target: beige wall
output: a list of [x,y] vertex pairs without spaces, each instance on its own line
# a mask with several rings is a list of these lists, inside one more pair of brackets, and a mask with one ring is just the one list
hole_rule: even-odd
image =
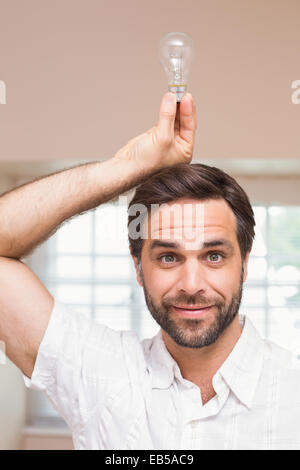
[[250,200],[253,204],[294,205],[300,205],[300,176],[264,176],[234,175],[239,184],[244,188],[248,195]]
[[5,172],[2,170],[1,172],[1,162],[0,165],[0,194],[1,194],[6,191],[7,191],[13,187],[14,187],[15,183],[15,178],[13,175],[9,175]]
[[55,435],[54,436],[50,435],[32,435],[28,434],[30,435],[24,436],[22,450],[74,450],[73,442],[71,437]]
[[299,158],[299,131],[300,105],[291,103],[292,81],[300,79],[299,58],[300,30],[299,26],[300,0],[184,0],[125,0],[25,0],[0,0],[0,79],[7,84],[7,104],[0,106],[0,159],[105,159],[111,156],[131,138],[145,131],[155,123],[162,94],[166,91],[166,78],[157,57],[158,40],[169,31],[183,31],[193,36],[196,48],[196,59],[190,75],[188,90],[193,93],[198,109],[198,128],[194,155],[200,159],[245,158]]

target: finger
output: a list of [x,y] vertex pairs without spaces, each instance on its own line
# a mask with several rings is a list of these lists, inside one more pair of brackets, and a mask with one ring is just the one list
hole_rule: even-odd
[[148,131],[137,136],[131,139],[130,140],[128,143],[129,144],[133,144],[138,140],[142,138],[144,136],[151,132],[151,130]]
[[170,138],[174,133],[174,125],[177,107],[176,104],[176,97],[175,93],[169,92],[165,93],[161,102],[159,114],[158,127],[158,131],[161,138],[166,139]]
[[192,143],[194,138],[194,134],[196,129],[196,107],[192,95],[188,93],[181,98],[180,109],[180,137],[186,141]]
[[180,129],[180,102],[177,102],[177,107],[175,119],[175,126],[174,124],[175,133],[178,134]]

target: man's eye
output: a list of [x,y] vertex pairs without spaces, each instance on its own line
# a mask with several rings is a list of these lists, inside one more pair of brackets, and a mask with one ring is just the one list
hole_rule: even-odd
[[211,253],[207,255],[209,256],[208,257],[211,262],[216,263],[217,263],[223,260],[224,258],[224,256],[222,254],[218,253]]
[[169,264],[174,261],[175,257],[174,255],[168,254],[169,255],[164,255],[160,257],[159,256],[159,260],[161,260],[162,261],[164,257],[167,260],[163,263],[165,264]]

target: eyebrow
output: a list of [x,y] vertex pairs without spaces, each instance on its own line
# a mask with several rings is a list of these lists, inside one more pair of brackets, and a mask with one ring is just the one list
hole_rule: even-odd
[[[232,244],[229,240],[223,239],[217,239],[215,240],[211,240],[203,243],[200,249],[204,249],[216,247],[222,247],[227,248],[231,251],[235,250]],[[181,245],[179,243],[166,240],[159,240],[157,239],[152,242],[151,243],[149,248],[151,252],[153,250],[156,248],[162,248],[181,249]]]

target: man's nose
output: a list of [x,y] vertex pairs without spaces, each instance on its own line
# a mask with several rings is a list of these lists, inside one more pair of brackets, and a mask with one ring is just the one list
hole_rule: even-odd
[[190,259],[185,262],[180,271],[177,286],[178,289],[186,292],[191,295],[195,294],[199,291],[204,292],[207,288],[207,284],[205,270],[201,263],[196,259]]

